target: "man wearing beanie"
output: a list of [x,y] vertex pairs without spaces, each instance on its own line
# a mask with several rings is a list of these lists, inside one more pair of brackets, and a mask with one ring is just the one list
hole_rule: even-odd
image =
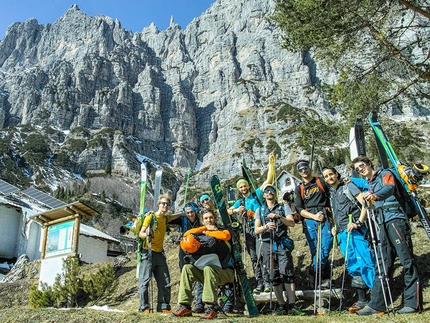
[[275,173],[274,164],[275,158],[272,152],[269,157],[269,164],[267,178],[265,182],[255,192],[251,192],[249,182],[243,178],[237,181],[236,186],[241,196],[228,210],[229,215],[237,214],[241,220],[245,221],[245,226],[246,248],[251,258],[254,272],[254,275],[258,285],[254,290],[254,293],[259,293],[263,291],[268,292],[270,291],[270,283],[268,273],[263,268],[263,262],[257,260],[260,256],[259,247],[254,229],[255,227],[255,223],[254,216],[256,211],[262,204],[263,200],[262,187],[267,184],[272,184]]

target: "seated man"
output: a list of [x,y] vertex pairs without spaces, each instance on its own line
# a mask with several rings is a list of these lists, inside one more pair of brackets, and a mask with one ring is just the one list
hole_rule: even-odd
[[178,303],[181,305],[179,309],[171,314],[178,317],[191,316],[192,291],[194,282],[198,282],[203,283],[203,294],[202,299],[206,306],[206,313],[200,318],[205,319],[213,319],[217,317],[217,313],[218,287],[234,281],[234,273],[229,242],[231,236],[228,230],[219,229],[216,224],[216,218],[213,210],[204,209],[202,212],[202,221],[204,225],[198,228],[191,229],[186,232],[180,246],[189,253],[188,262],[182,269],[178,297]]

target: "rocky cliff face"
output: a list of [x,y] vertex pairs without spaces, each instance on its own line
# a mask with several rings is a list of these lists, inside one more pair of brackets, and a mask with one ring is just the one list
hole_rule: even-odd
[[125,175],[138,170],[134,158],[136,153],[147,156],[160,163],[167,163],[174,167],[194,166],[201,160],[203,169],[211,169],[201,179],[217,172],[223,179],[237,173],[237,160],[245,157],[252,168],[266,166],[269,151],[278,148],[281,152],[280,160],[285,164],[295,157],[291,153],[290,144],[294,139],[294,131],[287,131],[300,122],[300,117],[306,114],[317,114],[324,118],[328,116],[327,104],[315,86],[317,77],[315,63],[308,57],[281,49],[281,37],[278,29],[266,20],[274,8],[273,0],[242,0],[234,1],[218,0],[204,13],[189,24],[184,30],[172,21],[168,29],[160,32],[154,24],[137,33],[126,31],[119,22],[105,16],[89,17],[74,4],[53,24],[41,25],[34,19],[10,25],[0,47],[0,128],[28,124],[52,128],[62,133],[49,143],[53,155],[63,154],[73,162],[73,171],[82,173],[88,170],[103,168],[107,163]]

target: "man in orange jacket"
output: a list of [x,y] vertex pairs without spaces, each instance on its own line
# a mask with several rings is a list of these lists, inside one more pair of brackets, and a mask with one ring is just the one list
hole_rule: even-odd
[[191,229],[186,232],[180,246],[190,255],[189,259],[190,263],[184,265],[181,274],[178,301],[180,308],[171,314],[178,317],[192,316],[191,305],[193,297],[192,292],[194,282],[199,282],[203,284],[203,294],[202,299],[206,306],[206,313],[200,318],[205,319],[213,319],[217,317],[217,310],[216,310],[218,295],[217,291],[218,287],[234,281],[234,272],[229,243],[231,236],[229,230],[220,229],[216,224],[216,218],[213,210],[204,209],[202,212],[202,221],[204,225],[198,228]]

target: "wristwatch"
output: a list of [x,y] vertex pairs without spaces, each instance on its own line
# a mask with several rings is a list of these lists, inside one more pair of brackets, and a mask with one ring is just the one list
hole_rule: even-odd
[[358,220],[357,220],[353,223],[359,228],[361,228],[363,224],[364,223],[362,223]]

